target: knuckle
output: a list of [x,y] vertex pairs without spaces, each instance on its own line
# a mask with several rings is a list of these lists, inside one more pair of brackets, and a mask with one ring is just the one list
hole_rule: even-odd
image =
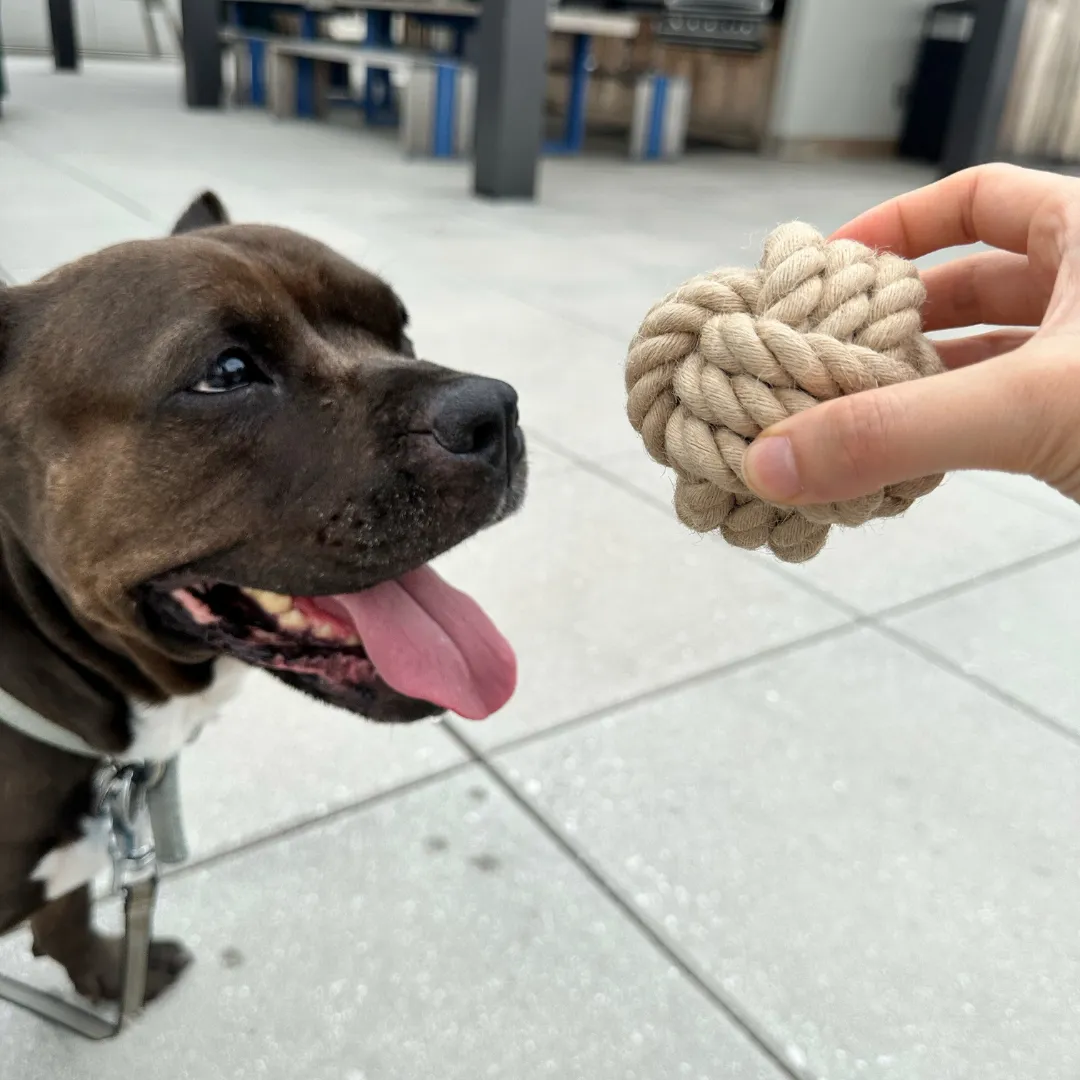
[[1025,417],[1015,466],[1070,495],[1080,491],[1080,357],[1061,355],[1042,372],[1029,371],[1026,378],[1018,380],[1011,398],[1016,415]]
[[1077,192],[1064,193],[1055,191],[1046,198],[1031,219],[1028,234],[1028,258],[1040,276],[1052,283],[1061,262],[1065,244],[1077,231],[1078,221],[1075,206]]
[[1030,175],[1032,171],[1012,163],[994,162],[980,165],[971,166],[968,171],[976,178],[997,181],[1005,181],[1014,182],[1025,175]]
[[877,478],[881,471],[890,435],[895,430],[897,419],[897,408],[890,395],[876,391],[866,391],[839,401],[832,419],[837,460],[835,466],[839,473],[849,479],[851,486],[863,491],[869,491],[879,486]]

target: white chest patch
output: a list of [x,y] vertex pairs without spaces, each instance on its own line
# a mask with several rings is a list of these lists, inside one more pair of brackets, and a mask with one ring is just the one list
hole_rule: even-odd
[[[122,761],[165,762],[171,760],[209,723],[217,718],[225,705],[238,692],[249,669],[238,661],[224,659],[217,661],[214,680],[207,689],[198,694],[174,698],[160,706],[134,706],[132,712],[133,742],[118,758]],[[83,835],[80,839],[51,851],[39,862],[32,875],[32,880],[43,883],[47,900],[53,900],[96,880],[109,869],[108,832],[101,822],[86,817],[81,824]]]
[[121,761],[168,762],[197,736],[203,727],[217,718],[225,704],[238,693],[242,680],[250,670],[238,661],[226,658],[216,661],[214,680],[207,689],[198,694],[172,698],[166,704],[157,706],[137,705],[132,710],[133,742],[120,756]]

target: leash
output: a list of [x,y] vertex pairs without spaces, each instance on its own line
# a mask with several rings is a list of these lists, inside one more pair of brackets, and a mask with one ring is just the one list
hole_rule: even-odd
[[120,998],[116,1017],[112,1020],[0,974],[0,998],[96,1042],[116,1036],[142,1011],[145,998],[153,920],[159,882],[158,865],[183,862],[189,855],[182,824],[177,759],[165,763],[121,762],[102,754],[79,736],[44,717],[0,688],[0,722],[41,743],[97,762],[92,779],[91,817],[107,836],[113,872],[113,893],[123,894],[125,919]]

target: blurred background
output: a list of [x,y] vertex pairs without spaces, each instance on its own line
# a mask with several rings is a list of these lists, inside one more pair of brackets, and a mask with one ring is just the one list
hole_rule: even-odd
[[[688,101],[677,121],[690,145],[732,147],[786,157],[891,155],[935,163],[942,160],[949,121],[972,50],[991,54],[1007,91],[1007,108],[997,130],[997,157],[1073,164],[1080,156],[1076,58],[1080,34],[1080,7],[1072,0],[947,0],[607,0],[588,9],[578,4],[548,5],[566,16],[548,21],[545,112],[553,124],[577,108],[590,137],[628,132],[634,120],[635,82],[647,72],[687,80]],[[374,9],[358,0],[320,1],[308,7],[237,0],[221,5],[221,22],[338,41],[384,41],[437,54],[470,55],[480,3],[392,2]],[[72,0],[77,44],[90,57],[176,57],[181,49],[181,0]],[[42,53],[52,48],[49,0],[4,0],[3,33],[9,53]],[[590,32],[588,56],[579,56],[579,28]],[[973,46],[978,14],[990,26]],[[576,85],[577,66],[589,71],[587,84]],[[592,22],[574,26],[574,15],[594,15]],[[348,90],[336,71],[331,79],[337,90]],[[363,77],[365,66],[360,58],[349,65]],[[967,81],[981,81],[976,62]],[[350,95],[341,92],[331,98],[343,105]],[[71,4],[52,2],[52,15]]]

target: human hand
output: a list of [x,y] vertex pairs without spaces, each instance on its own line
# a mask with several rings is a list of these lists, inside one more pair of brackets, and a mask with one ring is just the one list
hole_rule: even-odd
[[1080,502],[1080,180],[1000,164],[973,168],[889,201],[860,216],[834,234],[913,259],[944,248],[981,241],[997,250],[964,255],[921,274],[927,289],[924,329],[937,330],[989,324],[1006,329],[934,342],[948,370],[942,374],[829,401],[773,425],[758,436],[744,457],[745,482],[769,502],[798,505],[839,501],[868,494],[890,484],[959,469],[983,469],[1032,474]]

